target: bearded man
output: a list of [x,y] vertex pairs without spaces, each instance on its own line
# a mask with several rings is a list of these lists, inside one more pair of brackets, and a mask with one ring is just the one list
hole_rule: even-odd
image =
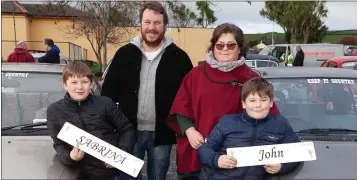
[[[192,63],[187,53],[174,44],[171,38],[165,37],[165,33],[168,22],[168,16],[162,4],[156,1],[150,1],[145,3],[140,12],[141,31],[141,35],[132,39],[131,42],[118,49],[111,62],[104,80],[102,90],[102,95],[110,97],[117,103],[119,108],[137,129],[136,144],[134,148],[134,152],[128,152],[143,160],[146,152],[148,156],[147,169],[148,180],[166,180],[166,175],[169,168],[172,144],[176,144],[176,138],[175,134],[167,125],[166,121],[172,104],[183,79],[193,67]],[[136,179],[142,179],[141,172]],[[122,139],[119,141],[127,141],[127,139]],[[129,177],[122,179],[131,179]]]

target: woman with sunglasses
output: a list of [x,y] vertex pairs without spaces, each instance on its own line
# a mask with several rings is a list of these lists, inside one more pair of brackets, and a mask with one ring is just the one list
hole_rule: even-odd
[[[198,179],[201,169],[201,165],[198,156],[197,149],[204,143],[205,139],[216,124],[217,124],[222,115],[240,113],[243,111],[240,98],[241,85],[251,78],[259,76],[256,72],[252,71],[245,63],[245,59],[248,48],[244,40],[244,35],[241,29],[234,24],[225,23],[216,27],[213,33],[211,40],[210,50],[206,56],[205,62],[191,70],[191,71],[184,79],[173,103],[168,121],[168,125],[177,133],[177,171],[179,179]],[[270,110],[272,114],[280,114],[275,104]]]

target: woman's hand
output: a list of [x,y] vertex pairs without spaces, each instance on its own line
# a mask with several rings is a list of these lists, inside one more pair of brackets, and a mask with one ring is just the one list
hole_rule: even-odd
[[233,157],[226,155],[221,155],[218,160],[218,167],[221,168],[228,169],[232,169],[236,167],[237,165],[237,160]]
[[280,162],[279,164],[272,164],[264,165],[265,170],[269,173],[271,174],[275,174],[280,171],[281,167],[281,166]]
[[196,131],[194,127],[191,127],[187,129],[186,132],[185,132],[188,138],[189,142],[192,147],[192,148],[197,149],[204,143],[204,139],[200,132]]

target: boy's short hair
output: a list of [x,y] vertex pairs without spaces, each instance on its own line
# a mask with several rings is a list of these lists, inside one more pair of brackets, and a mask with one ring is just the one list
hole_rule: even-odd
[[274,96],[274,89],[273,87],[268,81],[261,77],[254,77],[244,83],[242,88],[241,99],[243,101],[245,101],[248,96],[252,93],[252,94],[256,94],[257,93],[260,97],[264,97],[265,96],[269,97],[271,101],[273,100]]
[[63,71],[62,79],[64,83],[71,77],[77,76],[78,77],[85,77],[89,78],[93,83],[93,75],[91,70],[90,67],[81,61],[77,60],[72,60],[68,62]]

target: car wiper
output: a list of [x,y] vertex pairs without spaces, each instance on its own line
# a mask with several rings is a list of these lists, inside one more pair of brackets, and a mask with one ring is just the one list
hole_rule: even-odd
[[343,132],[348,132],[357,133],[357,130],[350,129],[336,128],[312,128],[310,129],[306,129],[297,131],[297,133],[326,133]]
[[5,131],[11,129],[17,128],[18,127],[22,127],[21,130],[28,130],[33,128],[34,127],[43,126],[47,125],[47,122],[38,122],[40,123],[36,123],[22,124],[14,126],[10,126],[1,128],[1,131]]

